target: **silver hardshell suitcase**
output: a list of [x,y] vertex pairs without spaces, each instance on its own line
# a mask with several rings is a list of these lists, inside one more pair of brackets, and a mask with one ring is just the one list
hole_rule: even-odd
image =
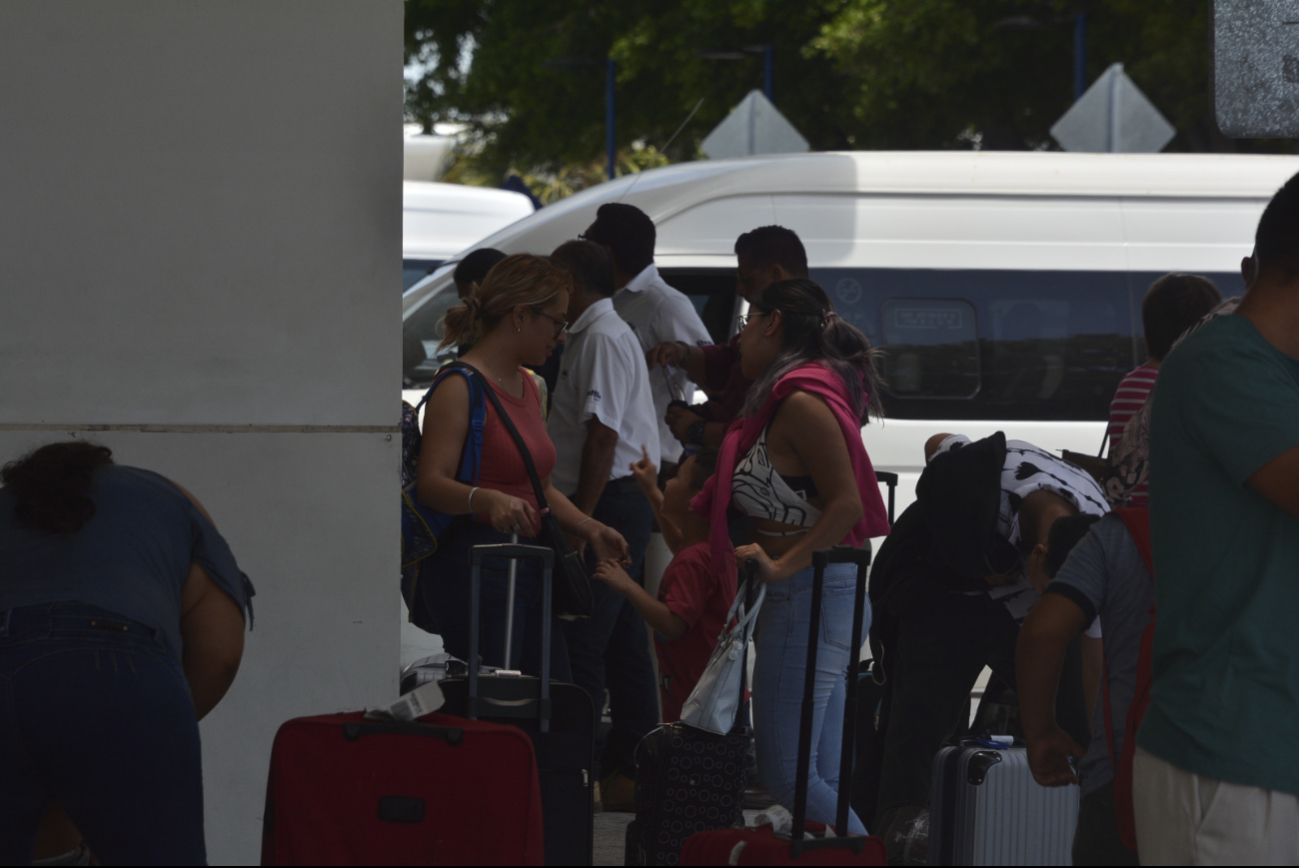
[[929,864],[948,865],[1072,865],[1071,851],[1079,806],[1079,789],[1076,785],[1048,788],[1038,785],[1032,778],[1024,747],[997,749],[974,745],[941,748],[935,758],[930,814]]

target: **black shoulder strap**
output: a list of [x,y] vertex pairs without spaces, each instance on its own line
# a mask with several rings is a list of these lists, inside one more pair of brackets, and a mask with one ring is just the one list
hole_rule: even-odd
[[526,445],[509,415],[505,410],[490,384],[483,375],[470,365],[462,361],[453,363],[472,373],[472,375],[480,380],[484,392],[514,441],[521,455],[533,487],[540,514],[545,515],[549,509],[534,462]]

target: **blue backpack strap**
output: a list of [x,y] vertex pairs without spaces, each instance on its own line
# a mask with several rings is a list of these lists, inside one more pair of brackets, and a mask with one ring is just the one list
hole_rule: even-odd
[[456,478],[466,482],[478,483],[481,469],[481,456],[484,438],[486,415],[486,401],[482,386],[478,379],[461,370],[469,382],[471,411],[469,430],[463,451],[461,465]]
[[446,378],[450,374],[458,371],[471,382],[471,396],[472,394],[472,379],[467,372],[462,369],[457,362],[453,362],[436,371],[434,379],[423,397],[414,408],[417,416],[434,391]]
[[481,469],[481,455],[484,436],[486,413],[486,402],[482,384],[477,377],[473,376],[475,369],[457,360],[446,365],[439,371],[429,389],[416,408],[416,414],[440,383],[452,374],[457,373],[465,377],[469,387],[470,396],[470,423],[456,480],[477,484]]

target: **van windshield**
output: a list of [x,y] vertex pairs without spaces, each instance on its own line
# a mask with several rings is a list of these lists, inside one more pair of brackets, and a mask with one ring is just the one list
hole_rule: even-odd
[[403,322],[403,378],[407,387],[426,386],[431,383],[435,373],[446,362],[455,358],[456,347],[438,348],[444,333],[443,320],[448,310],[460,302],[454,284],[449,284],[427,301]]

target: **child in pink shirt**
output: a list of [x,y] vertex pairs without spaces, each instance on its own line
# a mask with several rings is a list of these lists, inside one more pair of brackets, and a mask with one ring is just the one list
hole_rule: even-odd
[[690,499],[700,491],[713,470],[717,454],[709,449],[690,456],[680,465],[678,474],[668,481],[662,493],[656,487],[657,469],[647,456],[631,468],[651,504],[666,542],[675,555],[663,576],[656,600],[631,578],[614,559],[600,561],[593,576],[628,598],[655,633],[664,721],[678,721],[682,707],[706,667],[724,624],[736,591],[735,575],[721,575],[714,569],[709,542],[710,522],[690,509]]

